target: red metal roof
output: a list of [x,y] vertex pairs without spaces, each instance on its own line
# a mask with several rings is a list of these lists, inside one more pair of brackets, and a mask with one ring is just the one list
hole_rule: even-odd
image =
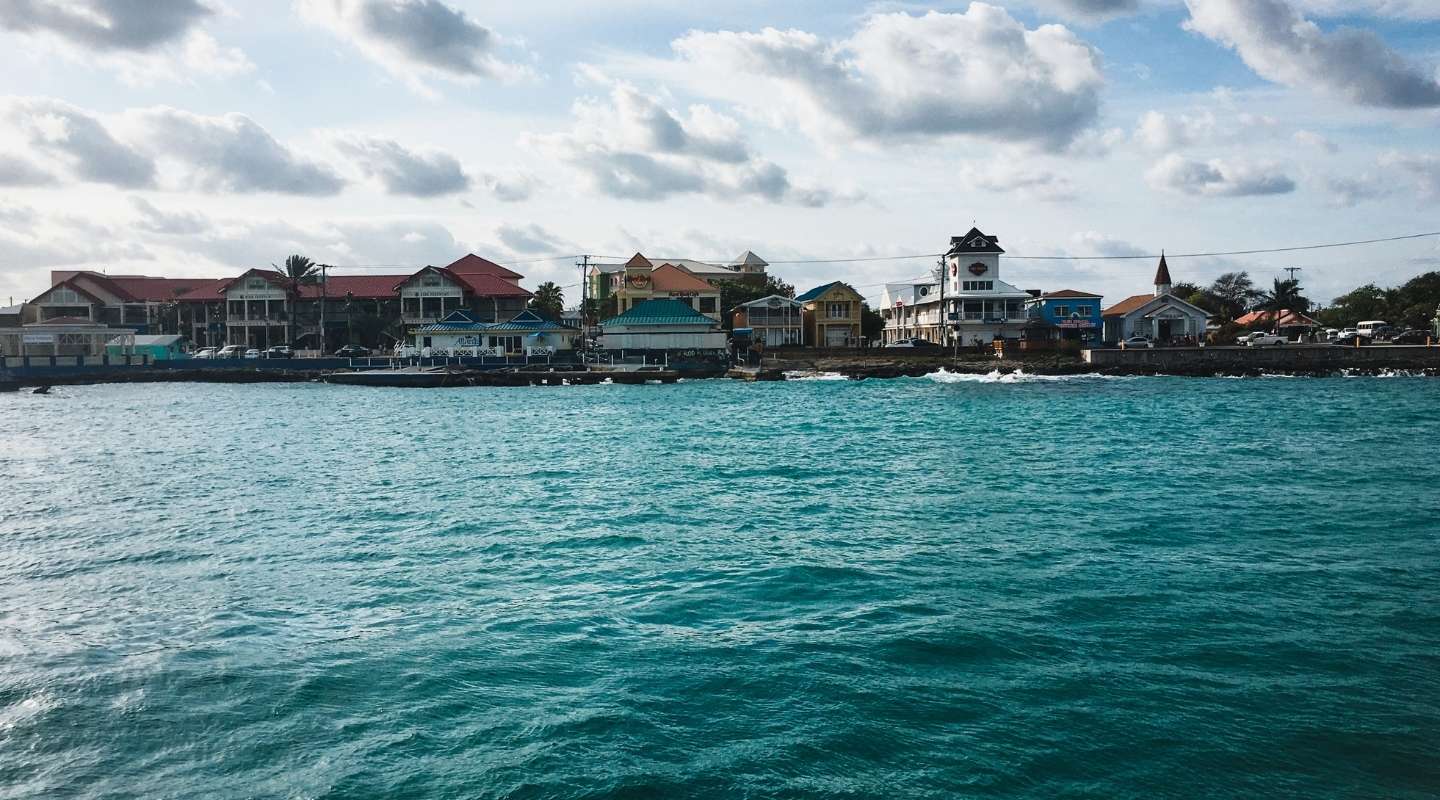
[[[1280,317],[1276,327],[1318,327],[1319,323],[1308,316],[1291,311],[1285,311]],[[1236,319],[1236,324],[1246,326],[1260,324],[1273,324],[1277,311],[1252,311]]]
[[1101,295],[1075,290],[1065,289],[1041,294],[1041,299],[1066,299],[1075,298],[1079,299],[1100,298]]
[[488,297],[532,297],[532,293],[499,276],[491,274],[462,274],[458,275],[472,290],[477,295]]
[[108,282],[116,287],[136,301],[162,302],[175,299],[196,288],[213,282],[212,279],[198,278],[161,278],[145,276],[118,276],[109,278]]
[[523,275],[508,269],[496,263],[472,254],[468,254],[445,267],[451,271],[460,274],[489,274],[513,280],[523,279]]

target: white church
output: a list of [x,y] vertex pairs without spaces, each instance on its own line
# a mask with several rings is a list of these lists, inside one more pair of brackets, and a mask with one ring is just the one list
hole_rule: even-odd
[[1171,294],[1173,283],[1163,253],[1157,269],[1153,293],[1128,297],[1102,312],[1102,339],[1108,344],[1117,343],[1133,336],[1142,335],[1161,343],[1186,342],[1199,344],[1204,341],[1209,314],[1205,310]]

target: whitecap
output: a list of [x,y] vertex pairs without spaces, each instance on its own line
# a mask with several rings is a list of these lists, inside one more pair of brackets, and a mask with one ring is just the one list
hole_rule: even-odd
[[849,379],[844,374],[832,372],[825,372],[798,370],[796,371],[787,371],[783,373],[786,381],[843,381]]

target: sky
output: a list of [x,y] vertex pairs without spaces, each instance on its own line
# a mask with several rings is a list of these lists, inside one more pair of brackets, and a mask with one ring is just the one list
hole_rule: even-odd
[[[818,0],[711,2],[536,0],[0,0],[0,302],[28,300],[46,288],[53,268],[173,276],[229,276],[301,253],[350,273],[401,272],[475,253],[515,267],[531,286],[552,279],[578,300],[576,255],[680,257],[724,262],[752,249],[798,289],[843,279],[877,300],[882,286],[923,276],[952,237],[977,225],[1009,251],[1003,278],[1025,289],[1100,291],[1111,301],[1150,290],[1153,260],[1044,260],[1033,257],[1208,253],[1341,242],[1440,231],[1440,0],[1029,0],[936,4]],[[1322,303],[1365,282],[1388,286],[1440,266],[1440,236],[1377,245],[1274,254],[1169,259],[1175,280],[1207,283],[1222,272],[1245,269],[1263,286],[1294,266],[1308,295]]]

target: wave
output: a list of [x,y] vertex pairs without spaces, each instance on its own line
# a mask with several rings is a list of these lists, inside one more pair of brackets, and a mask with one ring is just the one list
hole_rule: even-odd
[[799,370],[800,371],[788,371],[783,373],[786,381],[841,381],[848,380],[848,377],[840,373],[830,372],[823,372]]
[[954,373],[942,368],[936,372],[927,374],[924,378],[937,383],[952,384],[961,383],[1004,384],[1040,383],[1050,383],[1093,380],[1134,380],[1139,376],[1116,376],[1095,374],[1047,375],[1025,373],[1024,371],[1004,372],[997,370],[982,374]]

